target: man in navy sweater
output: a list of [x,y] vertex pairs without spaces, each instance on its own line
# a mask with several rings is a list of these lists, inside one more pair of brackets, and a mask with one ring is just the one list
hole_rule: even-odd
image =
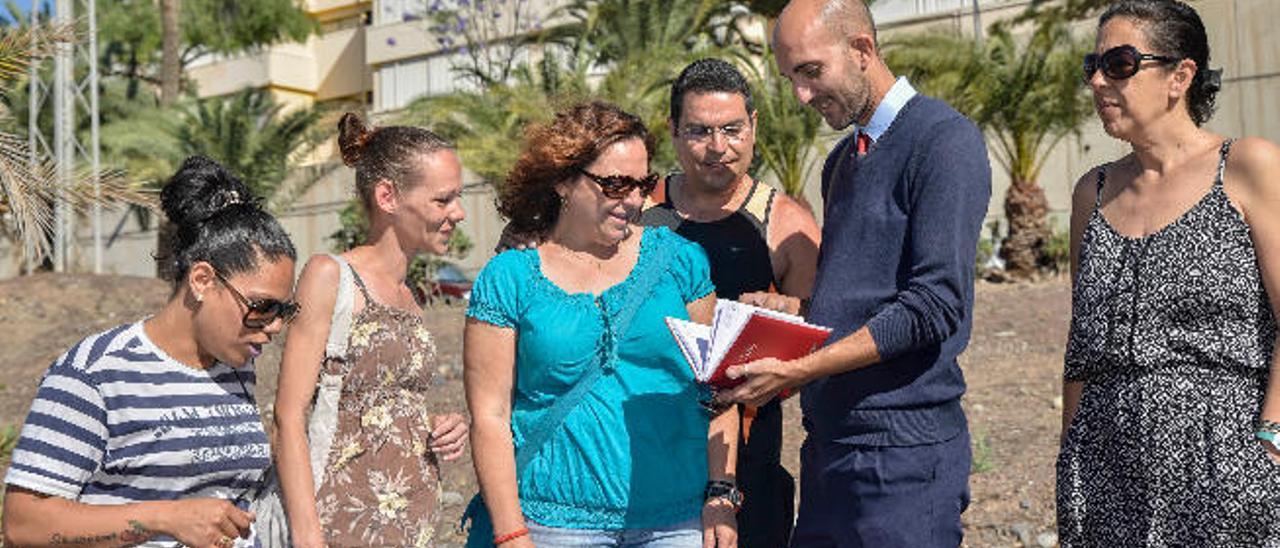
[[[968,343],[971,325],[975,251],[990,194],[990,167],[983,137],[974,124],[941,101],[917,94],[905,79],[896,79],[881,59],[870,13],[860,0],[792,0],[778,18],[773,39],[780,69],[791,82],[798,99],[817,110],[834,129],[855,128],[828,156],[822,175],[825,219],[813,296],[806,312],[809,321],[834,328],[827,347],[795,361],[762,360],[731,369],[730,374],[749,378],[726,398],[751,405],[766,400],[784,388],[804,386],[801,398],[807,437],[802,448],[801,503],[791,547],[956,547],[962,539],[960,517],[967,504],[971,458],[967,423],[959,401],[966,387],[956,359]],[[747,300],[776,301],[779,297],[747,296]]]

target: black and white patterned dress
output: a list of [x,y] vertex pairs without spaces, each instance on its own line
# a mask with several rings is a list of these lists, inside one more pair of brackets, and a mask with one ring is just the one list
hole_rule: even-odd
[[[1280,464],[1273,463],[1253,435],[1261,407],[1276,335],[1276,323],[1260,275],[1249,227],[1223,190],[1222,175],[1230,145],[1222,145],[1217,177],[1210,191],[1179,219],[1152,235],[1135,239],[1116,232],[1095,206],[1081,242],[1080,263],[1073,293],[1073,314],[1065,367],[1065,379],[1085,382],[1082,399],[1067,433],[1057,464],[1057,496],[1060,537],[1063,547],[1280,547]],[[1098,195],[1105,183],[1105,169],[1099,173]]]

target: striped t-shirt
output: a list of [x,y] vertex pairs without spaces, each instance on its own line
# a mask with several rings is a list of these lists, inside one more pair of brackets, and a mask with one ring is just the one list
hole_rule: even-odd
[[[82,340],[52,364],[42,380],[13,455],[4,483],[88,504],[111,504],[206,497],[235,500],[245,509],[248,492],[256,486],[270,460],[270,447],[253,396],[255,376],[251,365],[234,369],[220,362],[205,371],[186,366],[169,357],[147,337],[141,322],[121,326]],[[172,538],[158,538],[144,546],[173,546]]]

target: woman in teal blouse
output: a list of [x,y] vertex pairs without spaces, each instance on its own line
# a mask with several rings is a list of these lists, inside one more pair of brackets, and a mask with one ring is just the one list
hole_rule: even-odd
[[737,420],[735,412],[713,416],[697,403],[707,396],[696,382],[663,321],[668,316],[709,323],[715,304],[708,263],[701,248],[664,228],[640,228],[635,222],[644,199],[658,178],[648,168],[653,141],[639,119],[610,104],[595,102],[570,107],[547,125],[533,129],[499,199],[499,210],[519,233],[546,234],[538,249],[509,250],[489,261],[473,287],[464,342],[466,391],[472,418],[473,455],[483,499],[492,518],[494,543],[506,547],[602,546],[701,547],[705,536],[716,547],[735,546],[734,496],[720,496],[733,481]]

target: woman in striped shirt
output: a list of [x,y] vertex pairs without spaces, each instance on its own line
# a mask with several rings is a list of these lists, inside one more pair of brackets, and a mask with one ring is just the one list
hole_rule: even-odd
[[175,228],[163,266],[174,286],[170,300],[155,316],[86,338],[53,363],[40,384],[5,479],[4,542],[10,546],[74,545],[81,546],[252,546],[252,516],[246,502],[270,460],[270,448],[253,395],[253,360],[298,310],[292,299],[295,249],[279,223],[258,206],[245,185],[209,158],[189,157],[161,192],[162,207]]

